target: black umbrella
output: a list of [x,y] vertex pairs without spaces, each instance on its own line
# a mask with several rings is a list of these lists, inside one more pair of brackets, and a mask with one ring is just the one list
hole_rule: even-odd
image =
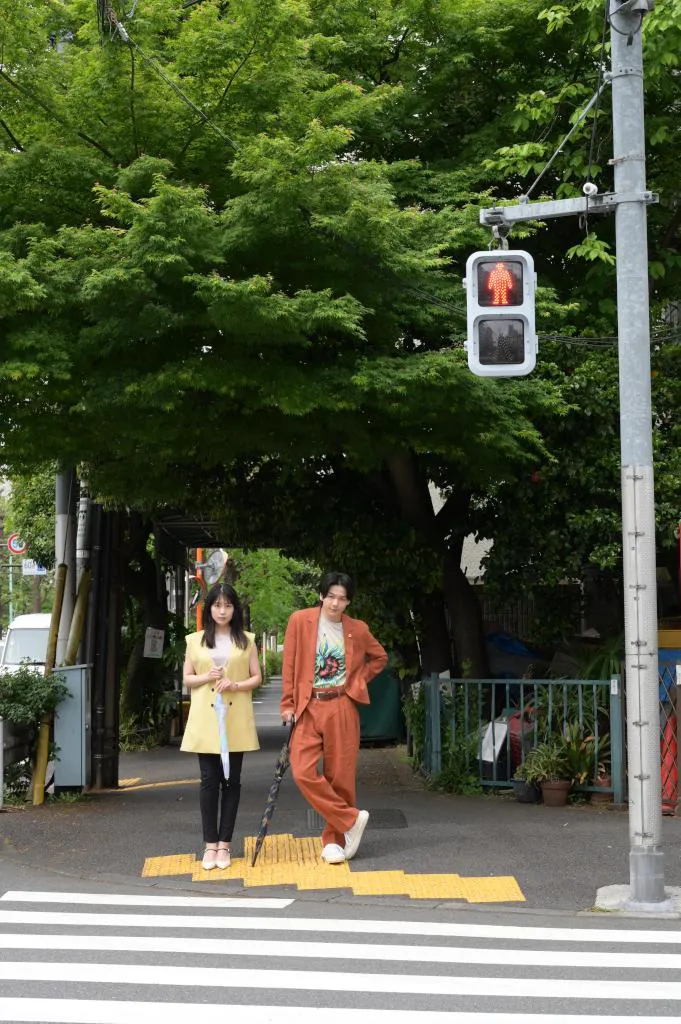
[[266,805],[262,817],[259,831],[256,840],[251,866],[254,867],[266,836],[273,813],[282,779],[290,763],[290,744],[295,724],[295,720],[291,725],[287,739],[282,747],[276,764],[274,776],[268,795]]

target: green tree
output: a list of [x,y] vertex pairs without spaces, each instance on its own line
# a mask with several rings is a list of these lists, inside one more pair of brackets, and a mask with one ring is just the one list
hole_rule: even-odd
[[[54,473],[51,467],[36,467],[35,471],[16,475],[6,482],[7,495],[0,500],[0,516],[2,528],[2,543],[0,547],[0,623],[3,630],[16,615],[51,610],[54,583],[51,574],[43,576],[24,576],[22,570],[24,558],[29,558],[49,569],[54,563]],[[11,556],[6,542],[12,533],[18,533],[27,546],[26,556]]]
[[13,475],[11,479],[6,522],[6,532],[10,530],[18,532],[27,545],[28,555],[45,568],[52,568],[55,563],[55,487],[56,465],[50,464],[25,473]]
[[[426,668],[446,668],[452,661],[444,610],[454,633],[454,658],[485,671],[479,607],[459,567],[463,536],[487,526],[492,501],[502,524],[518,512],[513,487],[539,466],[565,457],[555,444],[576,396],[552,362],[531,381],[472,380],[461,352],[462,269],[468,252],[488,243],[475,210],[493,191],[508,199],[527,186],[586,89],[567,87],[576,74],[589,81],[597,62],[594,16],[588,4],[576,4],[574,17],[590,46],[571,30],[547,32],[536,0],[509,8],[498,0],[437,5],[427,0],[381,0],[370,7],[345,0],[246,0],[229,8],[215,0],[181,8],[172,0],[143,0],[123,23],[133,45],[111,30],[100,40],[90,0],[44,4],[1,0],[0,126],[5,136],[0,162],[0,310],[4,341],[0,375],[4,452],[13,471],[50,458],[82,465],[97,497],[151,514],[167,507],[222,515],[240,547],[281,547],[288,555],[352,568],[386,632],[414,650],[417,637]],[[600,305],[607,265],[597,261],[583,291],[584,265],[561,255],[581,240],[565,227],[563,235],[535,235],[543,281],[539,330],[612,330],[612,304]],[[546,183],[559,188],[570,175],[563,167]],[[431,502],[431,484],[445,500],[437,514]],[[110,9],[124,20],[122,3]]]
[[[513,466],[535,461],[543,446],[531,420],[537,410],[557,405],[552,389],[471,380],[453,336],[452,314],[461,304],[460,268],[464,252],[482,238],[471,207],[484,141],[479,110],[446,98],[467,92],[474,71],[487,109],[508,114],[513,90],[526,73],[520,50],[502,60],[506,43],[522,25],[540,37],[534,4],[499,29],[499,4],[463,5],[456,17],[422,4],[381,4],[378,19],[363,7],[264,0],[229,11],[208,0],[180,15],[168,0],[150,0],[125,26],[136,46],[128,46],[115,34],[98,45],[90,5],[75,0],[39,11],[26,4],[15,5],[7,24],[26,14],[16,34],[6,33],[8,72],[3,80],[13,117],[4,160],[0,244],[5,251],[0,287],[7,348],[1,375],[11,424],[5,441],[14,464],[32,462],[37,452],[84,464],[98,496],[144,508],[211,503],[219,480],[222,499],[249,467],[285,466],[310,492],[323,486],[306,468],[319,459],[332,466],[341,495],[359,479],[373,496],[367,557],[386,515],[429,569],[422,595],[432,668],[450,664],[442,607],[448,607],[458,658],[484,664],[478,608],[459,567],[460,544],[471,523],[471,497]],[[467,139],[459,169],[451,148],[437,173],[414,160],[423,121],[432,116],[428,141],[434,158],[444,132]],[[475,44],[449,73],[450,34],[474,22]],[[73,40],[50,51],[35,40],[68,30]],[[482,74],[483,54],[495,54],[502,81]],[[428,490],[432,480],[445,496],[445,507],[435,516]],[[208,112],[212,126],[180,99],[178,88]],[[300,534],[307,497],[299,492],[294,512]],[[61,215],[53,202],[53,179],[59,180]],[[403,589],[401,619],[409,617]]]
[[280,642],[289,617],[293,611],[312,605],[318,597],[316,588],[320,575],[317,567],[298,560],[284,557],[275,549],[261,548],[249,551],[230,548],[229,557],[230,568],[236,577],[236,587],[242,601],[249,608],[251,628],[259,638],[263,632],[276,634]]
[[[610,591],[613,631],[621,629],[621,528],[619,454],[619,399],[615,345],[599,347],[596,341],[593,348],[544,344],[537,372],[559,389],[570,412],[562,418],[545,417],[535,421],[545,441],[548,458],[539,459],[531,472],[508,476],[479,497],[481,530],[496,542],[488,558],[486,583],[499,600],[534,593],[542,634],[572,630],[582,602],[579,585],[593,578]],[[608,31],[603,35],[603,4],[587,1],[553,7],[541,14],[549,36],[565,40],[563,59],[554,61],[542,89],[528,88],[516,97],[515,129],[522,141],[502,147],[486,165],[489,171],[508,174],[519,191],[526,191],[596,88],[599,65],[609,63]],[[678,129],[673,72],[681,36],[681,10],[672,4],[647,16],[643,24],[646,85],[647,166],[649,186],[660,193],[660,204],[649,207],[650,293],[654,327],[673,326],[681,285],[678,245],[679,205],[678,182],[669,144]],[[541,277],[549,280],[564,303],[573,305],[572,323],[581,334],[616,334],[613,220],[589,221],[584,238],[575,219],[550,223],[532,239]],[[681,499],[678,448],[679,370],[678,337],[653,344],[653,411],[658,563],[667,566],[678,593],[678,543],[675,536]],[[596,124],[592,113],[541,183],[546,193],[561,196],[579,194],[581,183],[591,177],[604,192],[613,186],[607,162],[612,149],[609,91],[602,98]],[[560,589],[567,598],[567,608],[548,596],[557,594],[560,581],[578,585]],[[523,516],[512,515],[513,508],[523,508]]]

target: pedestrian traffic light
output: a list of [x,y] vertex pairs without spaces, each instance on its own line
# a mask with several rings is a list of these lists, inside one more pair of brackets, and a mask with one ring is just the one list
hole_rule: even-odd
[[474,252],[467,260],[465,284],[467,295],[467,347],[469,368],[477,375],[502,377],[526,375],[534,369],[537,349],[534,302],[535,288],[534,262],[530,254],[520,249]]

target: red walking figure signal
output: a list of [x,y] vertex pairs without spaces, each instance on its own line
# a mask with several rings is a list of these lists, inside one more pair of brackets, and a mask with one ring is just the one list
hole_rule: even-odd
[[503,250],[495,252],[476,252],[469,257],[466,267],[467,314],[468,328],[467,350],[470,370],[480,376],[521,376],[530,373],[535,366],[537,346],[535,327],[534,302],[535,279],[533,258],[529,253],[518,250]]
[[514,306],[521,305],[523,301],[524,282],[523,263],[517,259],[509,259],[501,258],[491,259],[487,253],[486,258],[479,260],[477,264],[477,282],[478,304],[482,306]]
[[502,262],[497,262],[492,271],[488,276],[487,285],[487,290],[492,293],[492,305],[509,305],[509,294],[514,282],[510,272]]

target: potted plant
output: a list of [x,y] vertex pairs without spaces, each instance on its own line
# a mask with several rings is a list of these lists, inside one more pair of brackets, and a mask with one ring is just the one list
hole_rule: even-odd
[[601,791],[591,791],[591,802],[595,804],[606,804],[612,802],[614,798],[611,791],[612,785],[612,778],[606,765],[602,762],[597,765],[597,773],[593,781],[594,786],[599,787]]
[[594,777],[596,764],[595,759],[596,742],[593,734],[588,733],[578,721],[564,724],[562,732],[567,768],[567,777],[572,779],[574,784],[582,786]]
[[527,803],[539,803],[541,800],[541,791],[535,773],[533,762],[532,751],[530,751],[524,761],[517,768],[511,781],[515,796],[518,802]]
[[531,757],[531,771],[535,780],[540,785],[544,803],[548,806],[564,806],[573,783],[569,769],[565,741],[561,738],[548,740],[534,748],[528,756],[528,761]]
[[[612,782],[609,769],[610,759],[610,737],[607,732],[597,736],[576,723],[565,725],[563,732],[569,777],[571,777],[574,784],[580,787],[597,787],[607,790],[611,788]],[[591,802],[596,803],[606,803],[611,801],[613,795],[608,792],[591,792]]]

